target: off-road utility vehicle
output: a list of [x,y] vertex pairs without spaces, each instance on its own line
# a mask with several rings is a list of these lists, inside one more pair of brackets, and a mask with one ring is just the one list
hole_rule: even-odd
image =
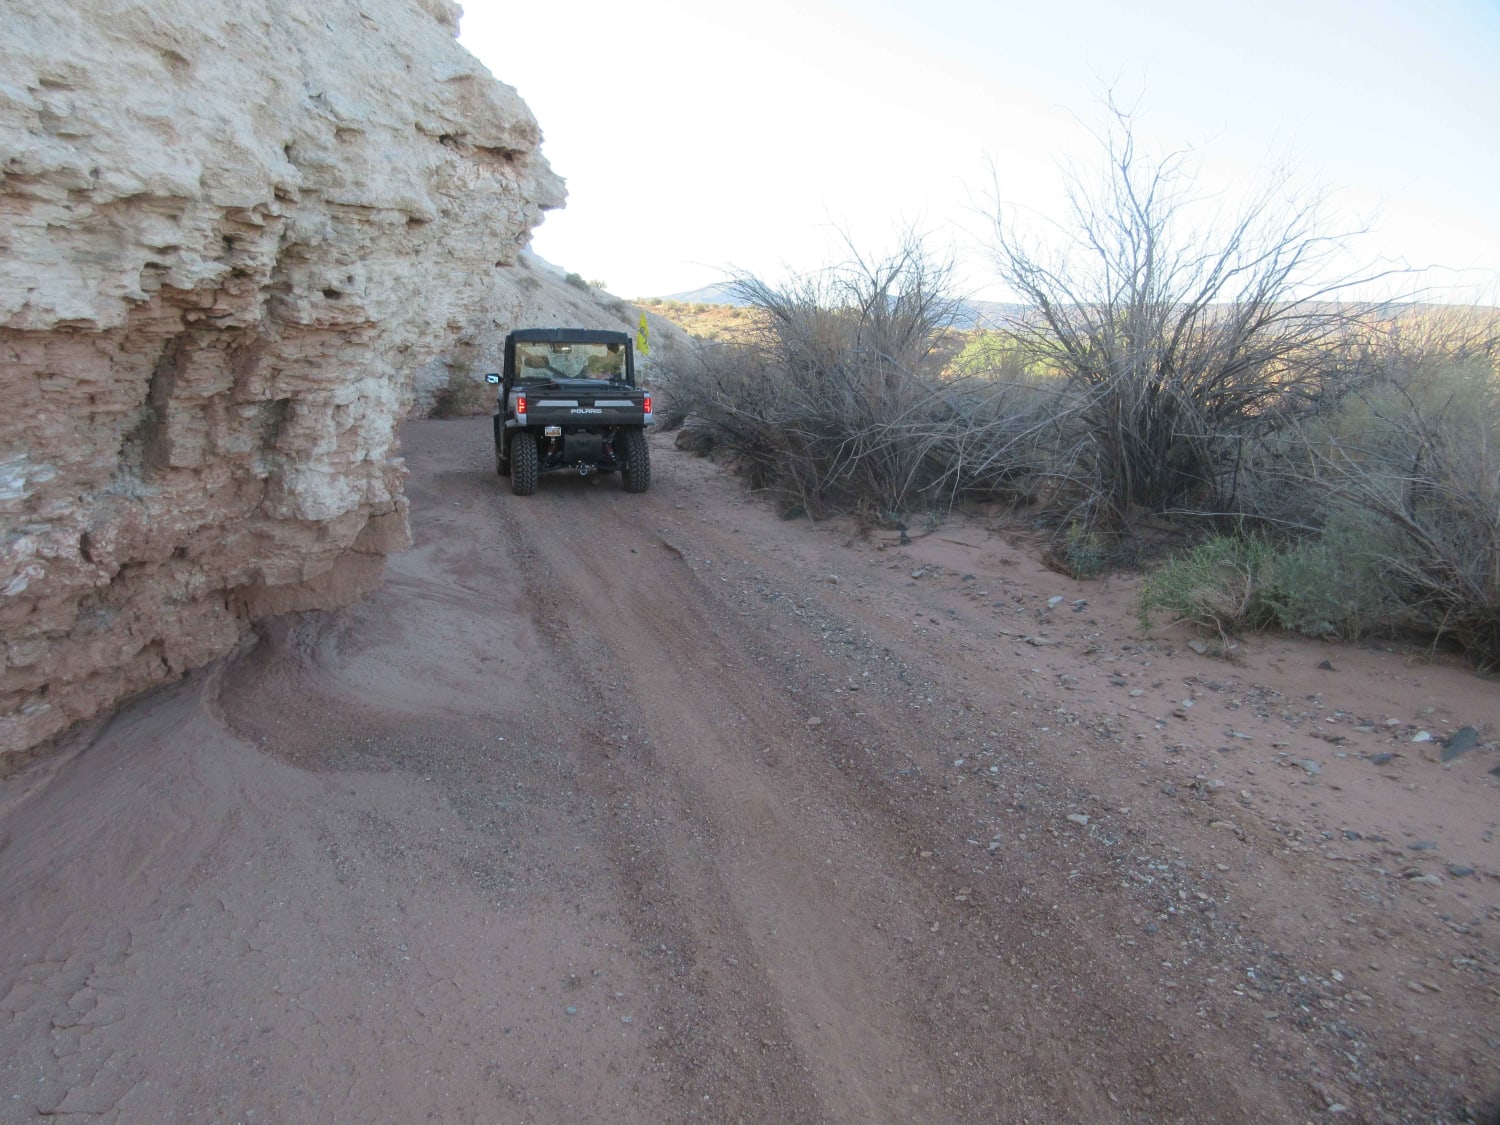
[[504,339],[504,374],[487,374],[487,381],[501,386],[493,422],[498,474],[510,477],[514,495],[531,495],[536,491],[539,473],[570,469],[582,475],[619,471],[625,492],[642,493],[650,486],[650,469],[645,427],[652,423],[651,396],[636,384],[632,336],[624,332],[566,328],[515,329]]

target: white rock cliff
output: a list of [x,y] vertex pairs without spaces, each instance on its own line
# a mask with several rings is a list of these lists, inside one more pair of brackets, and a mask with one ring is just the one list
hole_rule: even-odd
[[562,186],[538,152],[539,128],[522,101],[455,43],[459,8],[447,0],[6,0],[0,47],[0,564],[0,762],[135,692],[230,651],[248,622],[261,614],[344,605],[377,582],[384,555],[408,541],[394,429],[412,402],[412,375],[486,320],[496,271],[512,267],[545,208],[562,205]]

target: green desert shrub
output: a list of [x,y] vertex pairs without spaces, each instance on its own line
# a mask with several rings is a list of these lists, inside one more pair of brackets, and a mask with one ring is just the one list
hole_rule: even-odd
[[1400,591],[1391,581],[1385,562],[1399,547],[1399,535],[1382,522],[1354,509],[1335,512],[1319,534],[1290,544],[1275,553],[1263,577],[1262,599],[1280,629],[1306,635],[1353,640],[1372,633],[1392,632],[1400,615]]
[[1470,348],[1452,353],[1444,364],[1427,341],[1420,359],[1384,356],[1383,371],[1337,400],[1333,409],[1262,444],[1249,466],[1267,523],[1279,537],[1217,536],[1147,578],[1138,606],[1145,624],[1157,610],[1223,633],[1266,627],[1343,639],[1395,634],[1453,644],[1483,669],[1500,669],[1500,387],[1490,354]]
[[1500,383],[1478,362],[1465,362],[1404,385],[1395,381],[1361,394],[1334,431],[1311,444],[1311,479],[1323,495],[1326,508],[1350,514],[1367,532],[1377,571],[1393,593],[1392,624],[1455,642],[1483,668],[1500,667]]
[[1136,604],[1142,630],[1150,628],[1158,611],[1175,620],[1183,620],[1224,637],[1266,627],[1274,622],[1274,612],[1265,598],[1267,577],[1277,554],[1263,538],[1215,535],[1150,573],[1143,582]]

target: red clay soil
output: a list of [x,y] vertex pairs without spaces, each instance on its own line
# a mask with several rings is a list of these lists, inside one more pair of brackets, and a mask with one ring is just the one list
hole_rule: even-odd
[[[632,497],[610,478],[545,477],[536,497],[515,498],[491,470],[487,419],[414,423],[404,430],[416,546],[391,561],[383,589],[351,610],[278,620],[237,657],[124,707],[0,784],[0,1121],[547,1122],[1487,1122],[1500,1077],[1500,689],[1459,666],[1391,651],[1252,637],[1230,662],[1194,652],[1180,627],[1138,632],[1131,580],[1070,581],[1039,566],[1037,546],[982,518],[954,519],[905,546],[840,525],[788,521],[720,468],[656,440],[653,490]],[[1444,738],[1469,724],[1479,745],[1444,764]]]

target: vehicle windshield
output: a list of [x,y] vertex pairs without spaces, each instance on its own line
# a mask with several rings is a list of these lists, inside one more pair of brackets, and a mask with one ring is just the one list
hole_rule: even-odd
[[618,343],[560,343],[516,342],[517,369],[520,378],[577,378],[622,381],[625,377],[625,347]]

